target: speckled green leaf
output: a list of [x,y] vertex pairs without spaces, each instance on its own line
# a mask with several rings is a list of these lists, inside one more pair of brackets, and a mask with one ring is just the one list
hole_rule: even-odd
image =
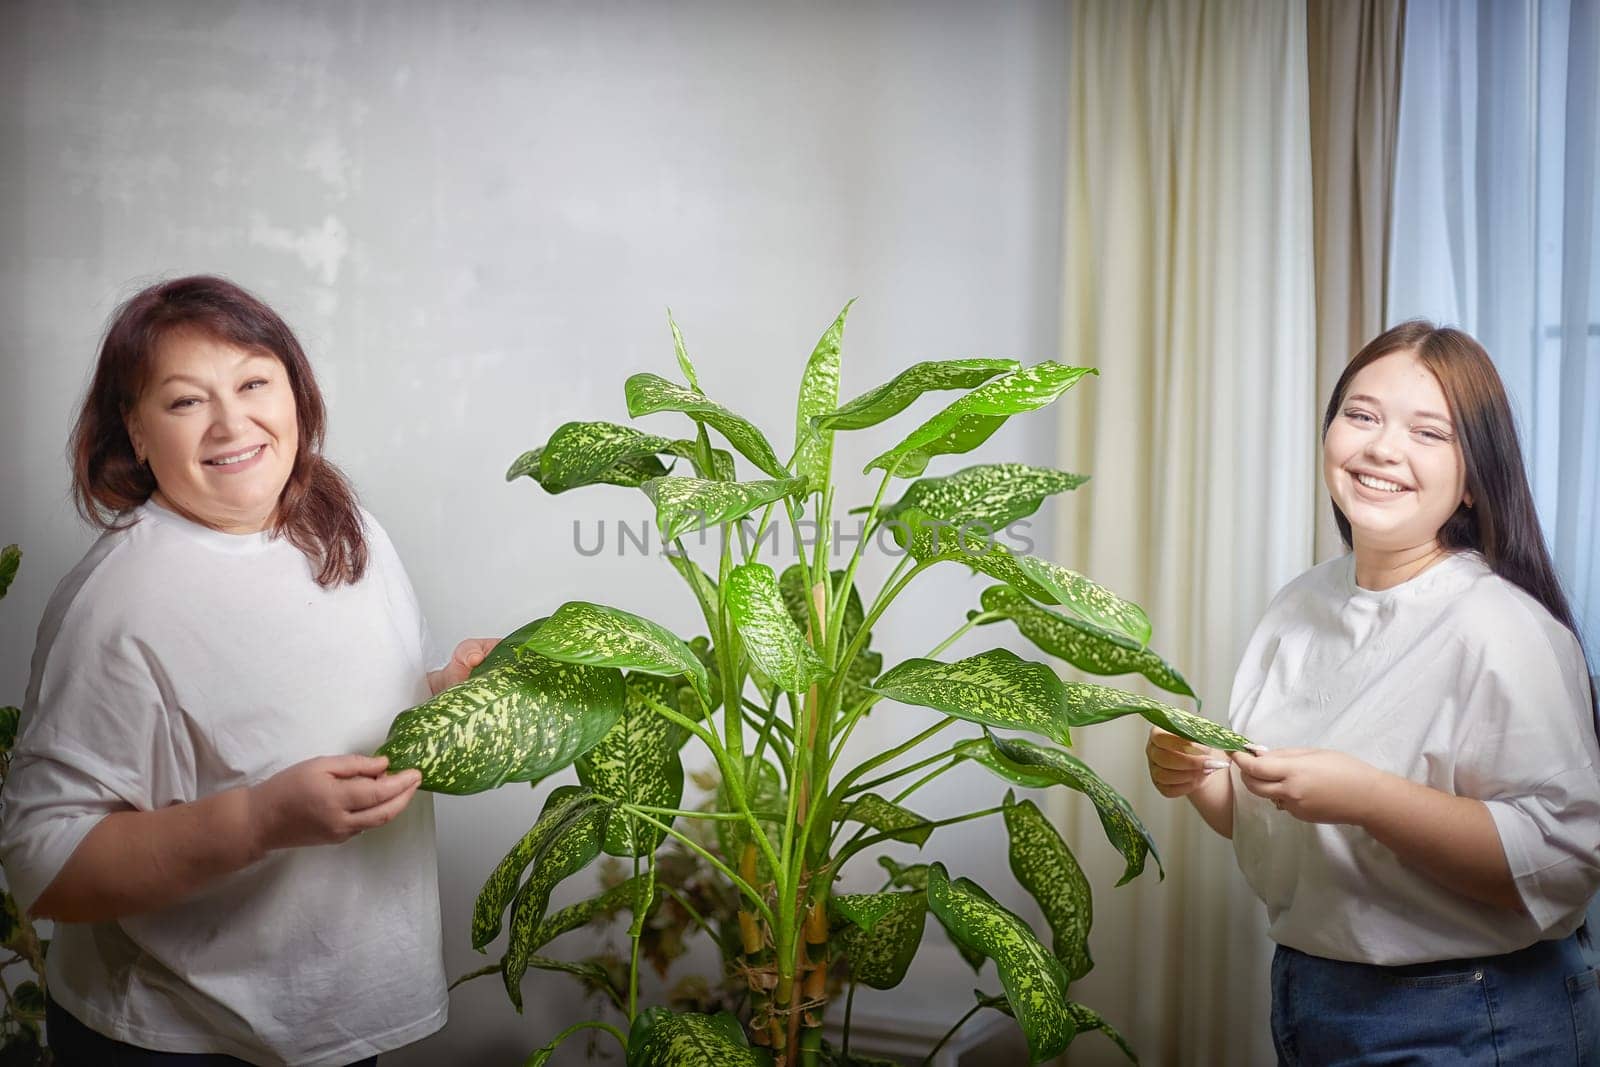
[[1046,406],[1091,370],[1048,361],[995,378],[961,397],[921,425],[896,446],[869,462],[864,470],[883,469],[905,478],[922,474],[933,455],[966,453],[986,441],[1010,416]]
[[[786,799],[783,789],[781,772],[771,763],[764,760],[757,765],[746,786],[746,798],[753,812],[761,813],[782,813],[786,811]],[[722,857],[736,870],[745,845],[753,841],[748,823],[742,820],[715,820],[715,834]],[[766,832],[770,840],[778,841],[782,833],[779,820],[758,817],[758,823]],[[725,784],[718,787],[716,807],[718,811],[737,811]],[[772,871],[764,855],[757,850],[758,880],[765,885],[773,879]]]
[[20,722],[20,709],[14,706],[0,707],[0,754],[9,753],[14,745]]
[[538,819],[503,858],[481,888],[475,902],[472,919],[472,946],[481,951],[499,934],[505,909],[515,895],[523,873],[536,856],[558,832],[561,827],[577,820],[583,811],[604,803],[589,791],[570,785],[554,789],[547,799]]
[[1047,788],[1058,783],[1055,778],[1044,774],[1032,772],[1007,760],[998,754],[987,737],[965,739],[950,750],[958,759],[976,762],[984,766],[993,773],[1011,783],[1026,788],[1034,789]]
[[661,477],[645,482],[641,487],[655,505],[657,525],[665,541],[672,541],[688,531],[736,520],[773,501],[803,492],[806,483],[804,478],[742,482],[727,482],[678,477]]
[[870,390],[834,411],[815,420],[814,425],[820,430],[851,430],[865,428],[882,422],[903,410],[926,392],[956,389],[972,389],[1000,374],[1007,374],[1020,369],[1021,364],[1011,359],[970,359],[966,360],[926,361],[914,364],[889,381]]
[[865,985],[879,990],[894,988],[903,980],[921,942],[928,908],[925,891],[893,893],[841,895],[830,900],[830,914],[845,924],[837,935],[840,946],[848,958],[851,978]]
[[818,341],[806,365],[798,395],[796,429],[796,456],[793,467],[796,474],[807,477],[810,486],[816,490],[823,485],[830,471],[832,460],[833,436],[831,431],[814,429],[811,420],[831,412],[838,404],[841,340],[852,301],[847,303]]
[[624,691],[621,673],[614,669],[562,662],[526,653],[519,659],[501,664],[441,692],[425,703],[397,715],[378,754],[388,756],[391,772],[413,767],[423,771],[423,789],[459,795],[481,792],[509,782],[533,781],[566,767],[601,739],[623,713]]
[[625,1067],[772,1067],[772,1058],[766,1051],[751,1048],[737,1017],[725,1012],[714,1016],[691,1013],[674,1013],[662,1008],[649,1008],[637,1014],[629,1032]]
[[470,672],[469,677],[476,678],[500,666],[518,661],[521,646],[549,617],[545,616],[526,624],[502,638],[482,661]]
[[[779,579],[779,589],[784,606],[798,629],[804,634],[809,624],[809,615],[806,603],[807,592],[804,581],[804,574],[800,565],[796,562],[785,569]],[[852,639],[859,630],[865,614],[858,589],[852,584],[845,602],[845,617],[842,623],[842,636],[845,641]],[[830,572],[830,582],[836,586],[843,581],[845,570],[837,569]]]
[[[626,457],[593,475],[585,484],[606,484],[636,488],[649,479],[665,475],[668,468],[654,455],[646,454]],[[506,471],[505,480],[509,482],[526,476],[548,489],[543,483],[541,471],[545,446],[540,446],[519,456]],[[576,488],[576,485],[565,485],[565,489]],[[548,490],[554,492],[564,490]]]
[[[684,772],[679,751],[686,737],[686,730],[668,721],[643,701],[644,693],[669,707],[675,707],[675,689],[660,684],[665,680],[649,675],[630,674],[626,679],[627,697],[624,715],[598,744],[575,762],[579,781],[604,796],[646,806],[677,808],[683,798]],[[604,849],[608,854],[620,856],[645,855],[655,850],[665,833],[618,813],[608,823]],[[673,817],[662,817],[670,825]]]
[[991,533],[999,531],[1014,521],[1035,513],[1047,497],[1075,489],[1088,480],[1088,476],[1016,463],[999,463],[972,466],[946,476],[919,479],[911,484],[899,500],[882,509],[879,514],[884,519],[893,518],[911,508],[917,508],[933,518]]
[[929,864],[924,863],[904,865],[887,856],[879,856],[876,861],[888,873],[891,884],[901,888],[926,890]]
[[1159,870],[1161,866],[1153,839],[1129,802],[1080,760],[1070,754],[1021,739],[1009,739],[989,734],[988,739],[994,750],[995,761],[985,763],[993,769],[995,762],[1009,764],[1023,774],[1049,778],[1053,783],[1067,786],[1086,795],[1094,804],[1108,839],[1125,859],[1125,871],[1117,885],[1124,884],[1142,872],[1147,854],[1155,859]]
[[1027,1042],[1032,1064],[1060,1055],[1076,1034],[1076,1026],[1065,1009],[1069,979],[1060,962],[1041,944],[1028,925],[967,878],[950,880],[942,864],[932,865],[927,892],[929,907],[955,940],[993,960],[1011,1007]]
[[843,807],[838,816],[838,820],[858,822],[880,834],[888,834],[888,839],[910,843],[920,846],[926,842],[934,828],[930,820],[872,793],[867,793]]
[[702,392],[695,369],[688,355],[681,331],[674,319],[669,308],[667,312],[669,324],[673,339],[676,359],[680,369],[692,391],[698,394]]
[[[568,906],[546,916],[539,924],[529,939],[529,951],[535,952],[562,934],[584,927],[597,919],[612,916],[622,909],[634,907],[646,880],[643,875],[626,880],[596,896]],[[615,822],[620,816],[614,812],[610,821]]]
[[735,461],[729,451],[717,448],[711,449],[712,465],[710,470],[705,469],[700,458],[697,442],[689,439],[676,439],[671,442],[667,452],[677,457],[689,460],[698,477],[709,480],[726,481],[735,481]]
[[766,676],[787,692],[801,692],[827,677],[829,672],[821,659],[797,627],[786,609],[773,570],[764,564],[746,563],[735,567],[729,572],[723,588],[724,602],[749,657]]
[[1068,1002],[1066,1008],[1074,1023],[1079,1034],[1095,1031],[1103,1032],[1109,1039],[1113,1041],[1129,1060],[1136,1065],[1140,1061],[1132,1047],[1123,1036],[1095,1011],[1077,1002]]
[[557,493],[594,483],[603,473],[625,460],[654,455],[672,448],[672,442],[665,438],[643,433],[633,428],[603,421],[575,421],[564,424],[553,433],[545,445],[540,458],[539,482],[548,492]]
[[721,405],[709,400],[702,393],[676,385],[651,373],[639,373],[630,377],[625,384],[628,412],[634,418],[660,411],[682,412],[718,431],[740,453],[773,478],[787,478],[790,473],[776,456],[770,444],[752,423]]
[[1136,708],[1137,712],[1148,721],[1166,730],[1202,744],[1228,751],[1242,750],[1251,743],[1247,738],[1199,715],[1151,701]]
[[1143,610],[1080,574],[1038,557],[1021,556],[973,531],[933,517],[919,508],[909,507],[886,523],[896,541],[921,563],[957,561],[1008,584],[1035,600],[1061,605],[1094,624],[1125,635],[1143,647],[1150,637],[1150,623]]
[[1070,734],[1064,714],[1063,684],[1046,665],[1023,660],[1007,649],[997,648],[949,664],[927,659],[911,659],[889,670],[871,686],[873,692],[902,703],[928,707],[970,722],[1036,733],[1064,744],[1070,744]]
[[1017,802],[1009,791],[1004,804],[1004,817],[1009,836],[1009,862],[1019,884],[1035,898],[1052,932],[1052,950],[1065,968],[1069,979],[1074,981],[1086,975],[1093,965],[1088,948],[1088,937],[1092,923],[1092,896],[1089,884],[1066,842],[1031,800]]
[[561,881],[584,868],[599,854],[609,820],[615,816],[609,802],[579,806],[569,818],[562,818],[535,850],[527,875],[510,907],[509,944],[502,961],[502,977],[507,994],[519,1013],[522,1009],[520,986],[532,951],[534,935],[543,923],[551,891]]
[[1099,675],[1140,674],[1161,688],[1184,696],[1195,697],[1194,692],[1179,672],[1151,650],[1142,648],[1129,637],[1080,619],[1060,614],[1037,604],[1009,586],[997,585],[984,590],[980,598],[984,612],[1002,614],[1013,622],[1021,633],[1042,650],[1066,661],[1081,670]]
[[664,627],[633,613],[584,601],[570,601],[561,605],[537,631],[523,643],[523,649],[563,662],[635,670],[663,676],[684,675],[709,702],[709,684],[705,668],[686,643]]
[[5,596],[18,571],[22,554],[18,545],[12,544],[0,549],[0,599]]

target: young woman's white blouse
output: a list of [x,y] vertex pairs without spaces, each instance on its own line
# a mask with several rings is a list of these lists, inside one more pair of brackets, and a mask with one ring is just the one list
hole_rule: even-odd
[[1346,752],[1390,773],[1487,804],[1528,915],[1480,904],[1410,868],[1361,828],[1301,822],[1244,789],[1234,768],[1234,847],[1243,875],[1266,904],[1274,941],[1325,958],[1389,965],[1503,953],[1573,932],[1600,883],[1600,768],[1586,668],[1578,643],[1535,599],[1492,572],[1477,553],[1459,553],[1395,588],[1375,592],[1357,586],[1350,554],[1311,569],[1279,591],[1247,646],[1233,686],[1229,720],[1233,729],[1270,748],[1313,747]]
[[[5,788],[0,851],[18,906],[30,908],[93,826],[114,810],[153,810],[254,783],[312,756],[373,751],[395,714],[427,697],[428,637],[411,585],[386,534],[365,512],[370,564],[361,582],[326,590],[315,583],[304,554],[282,538],[218,533],[148,503],[134,510],[132,526],[103,535],[58,587],[41,623],[18,744]],[[88,1026],[116,1040],[167,1051],[225,1053],[257,1064],[342,1065],[412,1042],[445,1024],[446,1009],[431,795],[419,794],[395,821],[341,844],[279,851],[168,908],[107,923],[57,923],[46,966],[50,995]]]

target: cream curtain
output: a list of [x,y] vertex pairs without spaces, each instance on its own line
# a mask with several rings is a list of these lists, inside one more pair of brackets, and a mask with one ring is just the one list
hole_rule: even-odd
[[[1316,357],[1318,401],[1324,405],[1350,356],[1385,327],[1385,298],[1389,275],[1388,250],[1398,127],[1404,0],[1308,0],[1308,60],[1316,290]],[[1316,557],[1319,562],[1343,553],[1329,499],[1317,493]]]
[[[1183,670],[1213,717],[1223,717],[1238,654],[1273,591],[1312,562],[1318,473],[1312,194],[1306,8],[1280,1],[1086,3],[1072,5],[1062,358],[1095,364],[1102,372],[1065,401],[1059,464],[1094,474],[1065,515],[1058,557],[1144,605],[1155,624],[1154,646]],[[1076,751],[1130,798],[1157,840],[1168,873],[1112,889],[1119,871],[1089,804],[1059,797],[1061,824],[1097,890],[1092,948],[1098,966],[1073,991],[1127,1034],[1147,1064],[1270,1064],[1267,970],[1271,950],[1262,907],[1237,873],[1230,844],[1211,833],[1185,803],[1164,801],[1149,785],[1143,755],[1145,725],[1134,718],[1078,732]],[[1120,1063],[1111,1044],[1091,1034],[1074,1042],[1068,1064]]]

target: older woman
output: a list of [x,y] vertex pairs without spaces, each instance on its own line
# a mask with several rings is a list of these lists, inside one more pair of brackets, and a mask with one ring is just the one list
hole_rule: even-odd
[[74,485],[81,511],[105,532],[54,592],[41,625],[4,807],[0,857],[18,906],[58,922],[48,959],[48,1035],[59,1064],[349,1064],[424,1037],[446,1022],[432,809],[414,770],[387,776],[385,759],[370,757],[395,713],[464,678],[493,642],[463,641],[446,667],[432,672],[426,625],[393,544],[320,451],[325,409],[304,353],[283,320],[253,296],[217,277],[192,277],[152,286],[122,305],[109,327],[73,437]]

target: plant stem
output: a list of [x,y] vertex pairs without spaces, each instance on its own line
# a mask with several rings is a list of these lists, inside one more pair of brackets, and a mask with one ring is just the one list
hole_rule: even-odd
[[851,1033],[851,1020],[853,1008],[853,1000],[857,985],[853,979],[849,984],[843,1023],[841,1055],[848,1063],[849,1046]]
[[[886,831],[845,846],[839,853],[836,862],[836,869],[841,869],[847,860],[867,847],[893,839],[899,831]],[[977,819],[1002,812],[1004,807],[996,807],[968,813],[947,819],[930,822],[926,824],[930,829],[943,827]]]
[[449,983],[448,990],[452,990],[458,986],[466,982],[477,978],[500,973],[502,968],[500,963],[495,963],[463,975]]
[[625,1055],[627,1051],[627,1040],[620,1030],[611,1024],[596,1020],[587,1020],[570,1026],[544,1047],[546,1049],[553,1049],[575,1033],[585,1029],[593,1029],[602,1030],[611,1034],[619,1041]]
[[675,900],[691,917],[700,928],[716,942],[717,934],[706,919],[680,891],[669,885],[662,883],[660,887],[664,892]]
[[624,809],[632,809],[637,816],[673,837],[696,853],[727,878],[745,895],[749,898],[770,924],[775,925],[772,913],[761,894],[752,886],[718,859],[690,838],[650,815],[635,808],[631,805],[623,804]]
[[[862,538],[855,547],[845,572],[840,588],[835,594],[835,602],[848,605],[848,598],[866,543],[866,530],[873,522],[892,477],[891,473],[886,472],[868,512]],[[844,612],[835,612],[837,617],[829,620],[825,661],[835,665],[836,669],[842,669],[848,666],[848,661],[835,664],[834,658],[842,630]]]
[[933,1048],[922,1062],[921,1067],[930,1067],[935,1056],[958,1030],[982,1007],[981,1003],[975,1005],[950,1028]]
[[950,753],[946,751],[935,754],[917,762],[895,770],[866,782],[859,783],[840,793],[841,797],[867,791],[937,762],[943,761],[951,758]]
[[958,721],[953,716],[943,716],[939,721],[902,744],[868,759],[846,774],[840,782],[836,792],[848,792],[853,784],[866,773],[897,758]]
[[[627,1016],[630,1026],[637,1013],[639,954],[643,925],[643,910],[639,910],[629,928],[631,947],[627,1011]],[[629,812],[630,828],[630,840],[635,848],[639,842],[637,825]],[[639,857],[636,853],[632,858],[633,862],[633,876],[636,881],[639,874]]]

